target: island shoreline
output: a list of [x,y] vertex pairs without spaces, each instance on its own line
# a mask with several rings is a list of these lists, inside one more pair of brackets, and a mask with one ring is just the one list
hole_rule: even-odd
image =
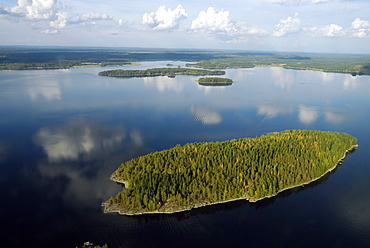
[[[343,157],[339,159],[334,165],[334,166],[330,168],[318,177],[314,178],[309,181],[299,184],[290,186],[282,189],[272,195],[262,197],[256,199],[244,197],[236,198],[231,199],[217,202],[206,202],[194,204],[189,206],[179,207],[175,210],[171,209],[170,212],[168,209],[162,210],[160,209],[152,211],[136,211],[138,210],[127,211],[123,209],[116,205],[116,207],[108,206],[107,202],[103,202],[101,206],[104,208],[103,211],[105,213],[117,213],[123,215],[133,216],[137,215],[156,214],[170,214],[182,212],[191,210],[197,208],[208,206],[236,201],[241,200],[246,200],[251,203],[254,203],[258,201],[271,198],[276,196],[280,193],[292,189],[307,185],[311,183],[320,179],[337,168],[346,157],[348,153],[355,150],[359,146],[356,144],[347,149],[344,153]],[[118,183],[122,184],[126,186],[128,183],[127,181],[121,181],[111,176],[111,180]]]

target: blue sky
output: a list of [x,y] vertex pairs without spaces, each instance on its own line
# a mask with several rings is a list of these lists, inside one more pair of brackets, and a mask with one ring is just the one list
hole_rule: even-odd
[[231,49],[278,51],[360,53],[370,54],[370,1],[360,0],[215,0],[210,1],[200,0],[156,0],[127,0],[123,1],[111,0],[8,0],[0,2],[0,45],[81,46],[130,47]]

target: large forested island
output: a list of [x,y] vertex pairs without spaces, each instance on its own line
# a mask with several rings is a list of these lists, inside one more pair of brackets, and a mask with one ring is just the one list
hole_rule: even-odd
[[246,199],[252,202],[275,195],[284,190],[306,184],[318,179],[335,168],[344,158],[347,152],[357,147],[357,139],[349,134],[325,131],[303,130],[288,130],[280,132],[271,133],[254,138],[243,138],[220,142],[207,142],[178,145],[170,149],[152,153],[133,159],[124,163],[112,174],[111,179],[116,182],[124,184],[123,190],[103,203],[105,212],[117,212],[121,214],[130,215],[153,213],[172,213],[208,205],[241,199]]
[[155,69],[137,70],[124,70],[120,69],[116,70],[111,70],[99,72],[99,76],[122,77],[128,78],[135,77],[148,77],[163,76],[174,77],[177,75],[193,75],[197,76],[212,75],[224,75],[226,71],[214,70],[191,69],[183,68],[153,68]]

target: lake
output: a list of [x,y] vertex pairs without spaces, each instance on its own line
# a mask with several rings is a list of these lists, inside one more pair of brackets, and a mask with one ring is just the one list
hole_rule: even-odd
[[[97,76],[98,72],[113,68],[96,68],[92,67],[61,70],[33,71],[0,71],[0,185],[1,243],[3,247],[77,247],[87,241],[102,245],[106,243],[111,247],[272,247],[370,247],[370,163],[367,157],[370,149],[370,77],[277,68],[228,69],[225,76],[237,82],[230,86],[215,87],[198,85],[196,76],[157,77],[124,79]],[[117,193],[122,187],[109,180],[110,175],[121,163],[138,156],[190,142],[219,141],[244,137],[255,137],[269,132],[282,131],[289,129],[310,129],[346,132],[358,138],[359,148],[348,156],[336,170],[312,184],[284,192],[273,198],[250,204],[245,200],[205,207],[171,215],[127,216],[103,213],[101,203]],[[162,62],[145,62],[138,66],[129,66],[122,69],[144,69],[164,66],[168,63],[184,67],[185,62],[166,61]]]

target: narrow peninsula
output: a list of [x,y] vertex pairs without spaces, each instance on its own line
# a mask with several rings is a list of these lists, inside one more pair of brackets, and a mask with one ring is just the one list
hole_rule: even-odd
[[218,75],[224,75],[226,71],[216,70],[195,69],[181,68],[153,68],[155,69],[139,70],[124,70],[120,69],[116,70],[111,70],[99,72],[99,76],[121,77],[125,78],[138,77],[150,77],[163,76],[174,77],[177,75],[191,75],[195,76]]
[[111,180],[124,184],[123,190],[102,204],[106,213],[111,212],[127,215],[133,215],[157,213],[174,213],[208,205],[243,199],[253,202],[276,195],[284,190],[307,184],[320,178],[340,164],[348,152],[357,147],[357,138],[345,133],[309,130],[288,130],[280,132],[269,133],[255,138],[243,138],[220,142],[206,142],[178,145],[170,149],[152,153],[133,159],[122,164],[111,176]]
[[229,86],[236,82],[228,78],[214,77],[205,77],[197,80],[198,84],[204,86]]

